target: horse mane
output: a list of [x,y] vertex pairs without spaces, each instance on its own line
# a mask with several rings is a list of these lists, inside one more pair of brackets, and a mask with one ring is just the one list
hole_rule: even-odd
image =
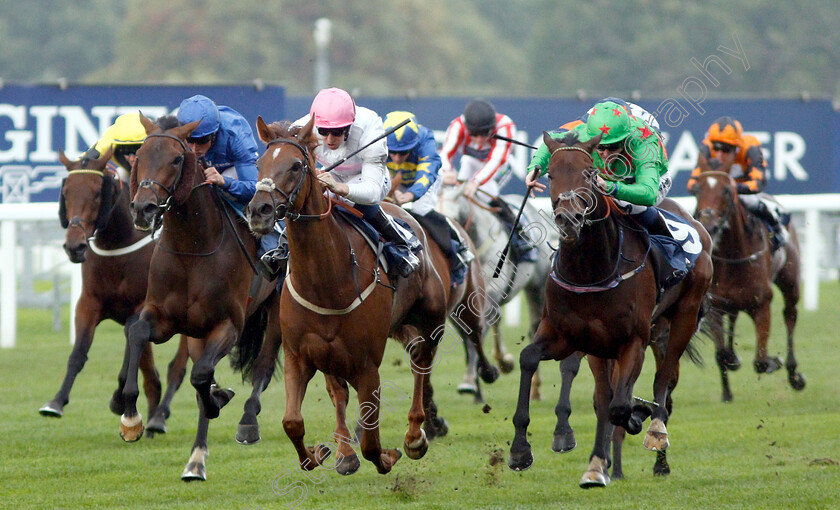
[[562,135],[558,140],[563,146],[573,146],[580,142],[577,132],[572,131],[568,131]]

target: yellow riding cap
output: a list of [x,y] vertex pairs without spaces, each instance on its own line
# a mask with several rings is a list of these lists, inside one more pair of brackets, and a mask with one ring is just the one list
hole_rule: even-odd
[[146,135],[145,129],[140,121],[140,114],[138,112],[121,115],[117,118],[112,126],[107,129],[100,140],[95,144],[94,148],[102,155],[112,146],[116,149],[121,146],[125,146],[134,145],[139,147],[145,139]]

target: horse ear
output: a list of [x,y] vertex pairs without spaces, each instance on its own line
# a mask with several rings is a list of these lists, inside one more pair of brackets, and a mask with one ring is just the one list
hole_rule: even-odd
[[62,149],[59,149],[58,152],[59,160],[65,167],[69,169],[73,162],[69,160]]
[[96,168],[100,168],[104,169],[109,161],[112,157],[114,152],[114,148],[112,145],[105,153],[94,161],[92,166]]
[[[63,188],[67,179],[65,177],[62,181],[61,186],[59,192],[59,211],[58,213],[61,226],[65,229],[68,228],[69,224],[66,213],[66,208],[65,199],[63,193]],[[60,150],[60,156],[63,156],[63,151]]]
[[599,134],[581,145],[581,147],[585,149],[588,153],[592,153],[600,142],[602,138],[602,134]]
[[562,143],[558,140],[554,139],[547,131],[543,131],[543,142],[551,153]]
[[171,130],[173,135],[181,139],[186,139],[197,128],[201,121],[202,120],[198,120],[186,124],[177,128]]
[[150,119],[143,115],[142,112],[139,112],[140,121],[144,128],[147,134],[151,134],[158,126]]
[[274,137],[269,127],[261,116],[258,116],[256,123],[257,132],[259,137],[262,142],[267,143],[273,139]]
[[310,116],[310,118],[306,125],[299,131],[298,137],[301,143],[305,146],[311,149],[319,143],[317,138],[314,133],[314,116]]

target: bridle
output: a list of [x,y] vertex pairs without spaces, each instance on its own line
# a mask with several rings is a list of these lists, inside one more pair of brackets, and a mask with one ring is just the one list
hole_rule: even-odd
[[[303,157],[302,169],[299,173],[300,175],[292,191],[288,193],[277,187],[271,177],[265,177],[256,183],[256,190],[267,192],[271,198],[275,221],[282,218],[287,218],[291,221],[304,220],[322,220],[331,214],[332,200],[328,200],[328,208],[326,212],[318,214],[302,214],[291,211],[290,207],[294,204],[302,188],[306,175],[316,177],[310,164],[310,153],[308,149],[296,141],[284,138],[278,138],[267,142],[266,147],[266,153],[272,145],[287,144],[299,149]],[[279,194],[283,199],[283,201],[278,200],[275,193]]]
[[[565,209],[560,207],[560,204],[568,202],[574,204],[578,201],[583,202],[584,208],[580,213],[583,218],[582,225],[589,225],[606,220],[610,215],[612,207],[607,202],[607,210],[603,217],[593,219],[588,216],[595,211],[597,204],[597,200],[591,188],[580,188],[563,192],[559,194],[556,198],[552,199],[552,210],[555,218],[562,215],[567,215]],[[591,182],[598,172],[596,168],[592,165],[593,161],[592,155],[586,150],[581,147],[575,146],[562,146],[557,148],[551,153],[551,158],[560,151],[564,151],[573,150],[581,152],[586,155],[590,162],[590,166],[582,171],[587,182]]]
[[[68,220],[67,228],[76,227],[81,229],[86,236],[86,232],[84,226],[85,224],[94,225],[94,231],[92,235],[95,235],[98,216],[96,220],[89,220],[78,216],[74,216]],[[68,172],[68,176],[82,174],[90,174],[102,176],[104,185],[105,172],[100,170],[88,169],[78,169],[76,170],[72,170]],[[64,182],[62,182],[62,189],[64,186]]]
[[[147,135],[146,139],[154,137],[169,138],[178,142],[182,149],[181,159],[176,177],[171,187],[168,187],[153,179],[144,179],[138,183],[138,189],[147,188],[153,193],[159,211],[159,215],[161,215],[170,209],[173,203],[173,195],[182,177],[184,161],[187,153],[189,149],[184,141],[173,135],[166,133],[154,133]],[[156,185],[167,193],[166,201],[162,202],[153,185]]]

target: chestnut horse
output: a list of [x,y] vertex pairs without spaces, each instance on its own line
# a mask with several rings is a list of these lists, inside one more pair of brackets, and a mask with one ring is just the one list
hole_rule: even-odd
[[710,170],[707,163],[701,161],[701,168],[705,167],[698,178],[697,203],[695,217],[706,227],[713,239],[714,280],[710,291],[715,320],[722,323],[722,315],[729,317],[728,346],[721,327],[715,328],[718,334],[714,335],[717,361],[720,369],[723,389],[722,401],[731,401],[732,397],[727,371],[739,369],[740,362],[733,348],[733,337],[735,320],[739,312],[746,312],[753,320],[756,332],[756,349],[754,368],[757,373],[772,373],[783,366],[783,362],[778,356],[769,356],[767,346],[771,322],[772,285],[776,284],[784,299],[784,318],[787,331],[787,358],[784,365],[787,370],[789,383],[797,391],[805,388],[805,377],[797,371],[793,335],[797,317],[797,306],[800,296],[800,251],[794,224],[789,224],[790,240],[780,250],[772,251],[768,232],[762,221],[746,211],[739,199],[736,183],[728,173]]
[[[331,453],[326,445],[308,449],[304,442],[304,424],[300,409],[308,383],[318,370],[324,373],[337,414],[337,428],[334,437],[339,441],[336,468],[344,475],[356,470],[344,465],[357,458],[350,442],[355,442],[343,418],[349,397],[346,382],[357,390],[360,407],[361,448],[363,456],[374,464],[380,474],[389,472],[402,454],[397,449],[382,449],[379,439],[380,404],[383,392],[378,373],[388,336],[401,340],[409,354],[414,380],[412,404],[408,415],[409,425],[403,444],[409,458],[420,459],[428,449],[428,437],[422,426],[433,408],[428,380],[437,346],[444,333],[450,304],[462,301],[465,284],[450,290],[448,262],[441,251],[406,211],[390,204],[382,204],[388,213],[409,223],[423,245],[420,267],[406,279],[391,281],[378,264],[377,255],[351,225],[331,212],[334,201],[324,195],[324,189],[317,177],[313,152],[319,142],[312,132],[313,120],[302,128],[282,123],[267,125],[260,116],[257,121],[258,136],[268,147],[258,162],[260,182],[248,209],[252,231],[267,232],[279,217],[286,217],[290,255],[288,270],[280,300],[280,318],[284,354],[286,410],[282,425],[297,451],[302,469],[312,470]],[[485,358],[481,363],[483,376],[489,383],[499,375]],[[482,325],[476,324],[472,329],[477,333]]]
[[[59,150],[59,159],[69,172],[61,187],[59,203],[59,218],[62,226],[67,229],[64,248],[71,262],[82,264],[82,292],[75,306],[75,342],[69,358],[63,383],[54,398],[39,410],[41,415],[61,418],[76,376],[85,365],[96,327],[103,320],[110,319],[128,328],[136,319],[145,298],[148,281],[148,267],[154,247],[151,237],[134,230],[129,211],[128,188],[115,173],[105,169],[113,150],[109,150],[98,159],[70,160]],[[187,361],[186,339],[182,338],[179,348],[168,369],[166,393],[161,403],[161,384],[154,362],[151,344],[143,350],[139,363],[144,376],[144,388],[151,418],[149,431],[165,433],[172,398],[183,380]],[[118,387],[111,398],[110,409],[119,416],[123,411],[123,388],[125,383],[128,359],[127,352],[118,379]]]
[[597,172],[593,167],[591,153],[600,141],[600,136],[581,144],[572,133],[557,141],[544,132],[543,140],[552,155],[548,167],[552,208],[561,234],[561,241],[545,291],[546,300],[542,319],[532,342],[520,355],[521,382],[514,419],[515,433],[508,464],[514,470],[527,469],[534,462],[527,436],[531,378],[541,360],[561,360],[578,351],[586,353],[595,381],[596,438],[588,469],[580,481],[581,487],[605,486],[608,482],[610,436],[614,426],[622,427],[631,434],[638,434],[651,411],[644,405],[632,406],[632,391],[642,367],[646,346],[650,343],[652,323],[669,331],[666,350],[662,363],[657,366],[653,391],[656,404],[652,411],[652,421],[643,443],[649,449],[662,452],[669,445],[666,426],[669,414],[671,394],[678,381],[679,359],[696,331],[703,300],[712,278],[711,241],[706,231],[683,210],[681,215],[693,223],[702,240],[694,240],[696,249],[702,249],[694,266],[684,279],[668,289],[657,300],[658,284],[649,255],[650,241],[646,233],[633,226],[617,209],[611,198],[599,193],[592,182]]
[[121,419],[121,435],[125,441],[136,441],[142,437],[143,428],[142,419],[136,408],[137,390],[137,367],[140,354],[149,342],[163,343],[177,333],[190,335],[189,350],[194,362],[190,379],[197,392],[199,412],[198,428],[190,459],[182,475],[185,481],[206,479],[207,433],[210,420],[218,416],[222,407],[233,397],[233,391],[217,388],[214,377],[215,365],[235,347],[240,358],[247,361],[260,347],[264,331],[269,338],[279,333],[275,314],[266,309],[276,310],[274,283],[256,277],[254,262],[257,244],[244,222],[232,217],[217,189],[206,184],[195,154],[188,149],[185,140],[198,125],[198,121],[181,126],[174,116],[162,117],[157,124],[141,115],[140,119],[149,136],[137,153],[137,161],[131,175],[132,201],[131,206],[135,227],[141,230],[151,230],[160,225],[161,233],[149,267],[149,287],[139,319],[129,329],[129,370],[124,392],[125,411]]

